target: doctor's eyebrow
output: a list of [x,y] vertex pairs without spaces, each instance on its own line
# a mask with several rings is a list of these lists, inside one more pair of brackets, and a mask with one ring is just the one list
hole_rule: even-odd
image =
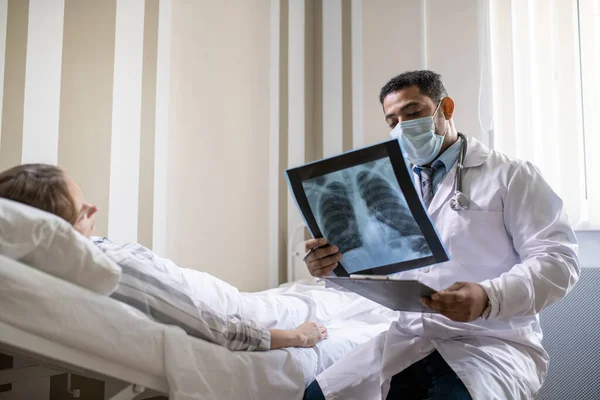
[[[411,101],[404,105],[403,105],[399,111],[401,113],[405,113],[408,108],[418,106],[423,108],[424,104],[417,101]],[[396,113],[389,113],[385,115],[386,122],[389,119],[394,118],[396,117]]]
[[406,110],[412,107],[423,107],[424,105],[425,104],[415,101],[410,101],[410,102],[401,107],[400,112],[406,112]]

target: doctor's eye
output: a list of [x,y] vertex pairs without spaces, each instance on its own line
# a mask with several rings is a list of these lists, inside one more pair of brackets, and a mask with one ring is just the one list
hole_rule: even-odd
[[411,112],[412,113],[407,113],[407,117],[412,118],[413,118],[419,115],[421,111],[420,109],[419,111]]
[[394,122],[389,124],[388,125],[390,129],[394,129],[396,127],[397,123],[398,122]]

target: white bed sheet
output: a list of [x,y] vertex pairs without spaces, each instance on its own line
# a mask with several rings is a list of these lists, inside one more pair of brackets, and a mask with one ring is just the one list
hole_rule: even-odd
[[[324,323],[329,329],[329,339],[310,349],[292,348],[266,352],[232,352],[204,341],[187,337],[181,330],[156,323],[137,310],[106,297],[101,296],[0,256],[0,320],[12,326],[62,344],[111,360],[131,369],[159,378],[166,378],[172,387],[177,386],[178,393],[171,393],[174,398],[185,399],[185,394],[203,392],[202,398],[294,399],[301,398],[305,387],[315,376],[357,345],[366,341],[387,329],[398,314],[349,293],[337,292],[320,286],[294,285],[255,294],[242,294],[223,283],[210,282],[210,278],[194,271],[186,278],[189,284],[199,289],[198,297],[231,309],[221,311],[246,316],[256,313],[260,321],[268,325],[286,328],[300,324],[305,317]],[[277,324],[271,316],[281,312],[281,322]],[[217,292],[210,293],[210,287]]]

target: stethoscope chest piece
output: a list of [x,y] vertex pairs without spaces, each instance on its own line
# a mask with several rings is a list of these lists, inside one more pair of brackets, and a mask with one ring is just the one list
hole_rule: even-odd
[[469,209],[469,200],[465,194],[457,191],[454,196],[450,201],[450,205],[453,211],[464,211]]

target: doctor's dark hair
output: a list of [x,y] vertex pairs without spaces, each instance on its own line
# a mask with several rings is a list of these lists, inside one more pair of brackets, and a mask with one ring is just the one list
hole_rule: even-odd
[[71,195],[68,184],[67,176],[63,170],[56,166],[45,164],[22,164],[0,173],[0,197],[25,204],[59,216],[72,224],[76,222],[78,211],[74,200]]
[[441,75],[429,70],[418,70],[416,71],[408,71],[396,76],[383,86],[380,92],[379,99],[382,105],[385,98],[389,94],[407,87],[413,86],[417,86],[422,94],[430,98],[436,103],[440,101],[447,96],[447,92],[441,80]]

